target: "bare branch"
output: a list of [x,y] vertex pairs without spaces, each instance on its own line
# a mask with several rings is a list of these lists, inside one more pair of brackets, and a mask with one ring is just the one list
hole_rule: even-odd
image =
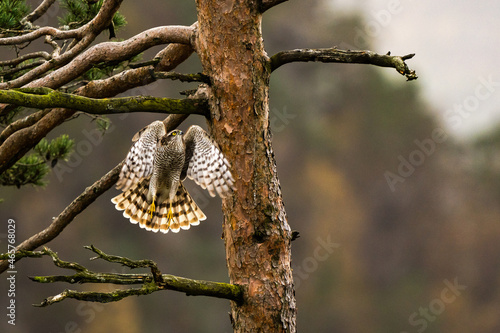
[[385,55],[380,55],[371,51],[363,51],[339,50],[335,48],[328,48],[326,49],[299,49],[287,51],[282,51],[272,56],[270,60],[271,66],[271,70],[273,71],[285,64],[293,62],[305,62],[314,61],[330,63],[348,63],[369,64],[384,67],[393,67],[402,75],[406,76],[407,80],[413,80],[418,78],[414,70],[410,70],[404,61],[412,58],[414,54],[402,56],[391,56],[390,52]]
[[42,27],[27,33],[19,36],[9,37],[0,38],[0,45],[15,45],[30,42],[39,38],[47,35],[51,36],[56,39],[60,39],[79,38],[85,26],[72,30],[61,30],[56,28],[50,27]]
[[73,94],[60,92],[49,88],[21,88],[14,90],[0,90],[0,102],[12,104],[20,106],[43,109],[48,108],[65,108],[82,111],[92,114],[111,114],[137,112],[169,113],[174,114],[196,114],[205,115],[208,109],[207,101],[198,99],[174,99],[145,96],[126,97],[102,99],[97,99],[80,96]]
[[46,13],[46,12],[53,4],[56,0],[44,0],[36,9],[21,20],[21,24],[25,25],[33,22],[39,18]]
[[[24,241],[16,247],[16,261],[25,256],[17,255],[23,251],[31,251],[49,242],[57,236],[72,222],[75,217],[85,209],[101,195],[115,184],[118,179],[119,173],[121,169],[122,163],[121,163],[89,187],[81,194],[55,218],[47,228],[32,236]],[[171,115],[164,120],[167,129],[171,130],[179,126],[187,117],[187,115]],[[7,260],[2,260],[0,263],[0,273],[6,270],[9,264]]]
[[75,270],[76,274],[69,276],[41,276],[29,277],[34,281],[44,283],[62,282],[75,283],[109,283],[122,285],[127,284],[144,284],[140,289],[115,290],[110,292],[81,292],[70,290],[66,290],[55,296],[49,297],[37,306],[47,306],[68,298],[73,298],[79,300],[105,303],[117,301],[132,295],[146,295],[156,291],[165,290],[172,290],[186,293],[189,296],[206,296],[229,299],[241,303],[243,296],[243,287],[232,284],[190,279],[161,273],[154,262],[150,260],[132,260],[124,257],[108,255],[93,246],[86,247],[99,255],[99,257],[110,262],[120,263],[131,268],[144,267],[151,267],[153,274],[124,274],[92,272],[80,264],[61,260],[56,253],[45,247],[42,253],[50,256],[57,267]]

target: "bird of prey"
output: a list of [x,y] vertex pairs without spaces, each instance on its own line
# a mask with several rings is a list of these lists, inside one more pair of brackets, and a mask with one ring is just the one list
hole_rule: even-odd
[[166,233],[170,230],[177,232],[181,229],[189,229],[191,225],[197,225],[207,217],[197,205],[184,187],[183,182],[186,176],[208,191],[213,198],[217,193],[222,199],[229,196],[234,189],[234,180],[230,170],[230,165],[217,146],[200,126],[192,125],[183,136],[183,131],[175,130],[168,133],[162,121],[155,121],[138,132],[132,139],[134,143],[129,152],[123,165],[116,187],[124,192],[112,199],[116,209],[122,211],[124,216],[134,223],[147,230]]

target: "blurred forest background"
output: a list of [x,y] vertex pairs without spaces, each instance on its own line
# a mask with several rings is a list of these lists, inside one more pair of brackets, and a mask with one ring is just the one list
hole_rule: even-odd
[[[298,332],[500,332],[500,155],[500,129],[479,134],[467,140],[455,140],[421,91],[422,80],[407,82],[393,70],[362,65],[308,63],[284,66],[272,74],[270,96],[274,147],[289,223],[302,236],[292,244],[298,313]],[[231,332],[228,301],[201,297],[188,297],[178,292],[159,292],[149,296],[128,298],[115,304],[85,303],[69,300],[42,309],[30,306],[65,289],[109,291],[117,286],[52,284],[42,285],[29,281],[27,276],[72,273],[55,267],[49,258],[23,260],[17,263],[17,319],[15,327],[7,325],[4,313],[0,325],[1,332]],[[88,261],[94,255],[82,246],[92,244],[106,252],[135,259],[153,259],[163,272],[198,279],[228,281],[221,230],[220,198],[213,199],[188,180],[188,189],[208,217],[201,225],[176,234],[154,234],[139,229],[116,211],[109,200],[119,192],[114,189],[102,196],[83,213],[55,240],[48,244],[63,260],[76,261],[94,270],[131,272],[126,268],[99,261]],[[112,126],[102,138],[93,121],[84,115],[61,126],[49,139],[67,132],[75,141],[75,151],[69,161],[51,173],[49,184],[44,188],[0,188],[0,217],[3,222],[12,217],[16,222],[18,243],[47,226],[81,192],[126,157],[134,133],[162,115],[132,114],[111,117]],[[353,45],[383,53],[368,37],[362,45],[355,45],[357,27],[362,27],[366,19],[361,13],[335,11],[335,0],[287,2],[265,13],[263,31],[268,54],[294,48]],[[125,39],[145,29],[159,25],[178,24],[189,25],[196,20],[195,1],[124,1],[120,11],[128,21],[127,27],[117,32],[118,38]],[[193,89],[195,85],[161,81],[126,94],[179,97],[178,91]],[[418,165],[391,188],[386,179],[387,171],[397,174],[401,161],[410,159]],[[184,73],[199,72],[201,68],[195,55],[176,70]],[[429,141],[436,129],[443,129],[442,140],[431,150]],[[408,64],[418,72],[427,65],[420,61],[418,53]],[[180,129],[186,129],[191,122],[206,126],[202,118],[193,116]],[[6,223],[2,223],[5,229],[0,231],[2,252],[6,251]],[[143,60],[149,60],[160,48],[156,48],[143,54]],[[427,153],[415,141],[428,143]],[[5,300],[6,288],[2,287],[0,299]],[[446,82],[452,90],[454,82]],[[0,285],[7,286],[2,277]]]

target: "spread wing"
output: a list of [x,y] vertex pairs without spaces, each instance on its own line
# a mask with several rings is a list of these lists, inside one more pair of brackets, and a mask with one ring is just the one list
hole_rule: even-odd
[[211,139],[207,133],[199,126],[193,125],[188,130],[184,136],[184,140],[186,149],[184,169],[181,175],[181,180],[187,176],[203,188],[208,190],[212,198],[217,194],[222,198],[229,196],[234,188],[234,180],[230,170],[230,164],[215,143]]
[[126,191],[132,186],[138,183],[141,179],[149,176],[152,172],[154,155],[158,141],[167,133],[164,124],[160,121],[155,121],[138,132],[133,139],[134,143],[129,152],[126,158],[120,173],[119,179],[116,185],[116,188]]

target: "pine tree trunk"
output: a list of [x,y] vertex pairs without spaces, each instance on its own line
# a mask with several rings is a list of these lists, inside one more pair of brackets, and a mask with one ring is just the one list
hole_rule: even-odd
[[261,14],[259,10],[259,1],[249,0],[224,1],[218,0],[197,0],[198,14],[198,31],[197,48],[204,70],[212,79],[210,96],[211,118],[210,124],[212,134],[231,163],[236,181],[236,190],[232,199],[225,200],[223,207],[225,217],[223,229],[226,248],[227,263],[231,282],[247,287],[243,304],[233,303],[231,315],[235,332],[296,332],[296,309],[290,261],[291,257],[291,232],[284,209],[271,141],[268,95],[270,68],[264,49],[261,31]]

